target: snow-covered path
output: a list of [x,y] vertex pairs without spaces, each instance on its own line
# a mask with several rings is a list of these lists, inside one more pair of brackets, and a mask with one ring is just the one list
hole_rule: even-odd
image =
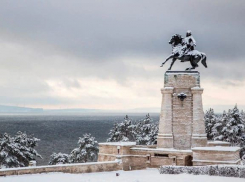
[[[240,178],[220,177],[216,176],[196,175],[183,174],[175,175],[159,174],[158,169],[148,169],[146,170],[124,171],[103,172],[97,173],[76,174],[58,173],[39,174],[27,175],[14,176],[0,177],[0,182],[149,182],[153,181],[180,182],[206,182],[210,181],[221,182],[244,182],[244,179]],[[116,172],[120,174],[119,176],[116,176]]]

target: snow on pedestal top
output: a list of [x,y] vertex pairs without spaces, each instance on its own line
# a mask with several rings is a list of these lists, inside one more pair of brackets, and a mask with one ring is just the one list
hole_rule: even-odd
[[230,144],[230,142],[220,141],[208,141],[208,144]]
[[207,151],[230,151],[232,152],[240,150],[240,147],[229,147],[219,146],[216,146],[212,147],[196,147],[192,148],[192,150],[196,150]]

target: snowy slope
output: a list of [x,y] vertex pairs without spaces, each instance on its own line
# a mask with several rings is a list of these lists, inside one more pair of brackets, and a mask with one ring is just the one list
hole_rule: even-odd
[[[210,181],[221,182],[244,182],[244,179],[240,178],[223,177],[213,176],[201,175],[195,176],[197,175],[183,174],[175,175],[159,174],[158,169],[148,169],[146,170],[124,171],[103,172],[99,173],[73,174],[59,173],[38,174],[28,175],[14,176],[0,177],[0,182],[149,182],[153,181],[180,182],[206,182]],[[120,174],[119,176],[116,176],[116,172]]]

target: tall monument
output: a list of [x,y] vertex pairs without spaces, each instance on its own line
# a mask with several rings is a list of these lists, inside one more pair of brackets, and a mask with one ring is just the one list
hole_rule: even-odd
[[197,68],[200,60],[204,66],[207,67],[205,53],[195,50],[196,42],[192,35],[191,31],[187,31],[185,38],[178,34],[173,35],[169,42],[172,46],[172,54],[162,63],[161,67],[170,59],[172,59],[171,67],[167,70],[170,70],[176,60],[181,60],[181,62],[189,61],[192,67],[186,69],[186,71],[167,71],[164,78],[164,88],[161,89],[162,95],[162,102],[159,126],[159,131],[157,144],[158,148],[168,148],[181,149],[183,150],[195,147],[202,147],[207,145],[207,139],[205,131],[204,116],[202,102],[202,96],[203,90],[200,86],[200,73],[196,71],[187,71]]
[[195,50],[196,42],[192,35],[191,31],[187,31],[185,38],[178,34],[173,35],[169,43],[172,47],[172,54],[162,63],[161,67],[171,58],[172,62],[168,70],[170,70],[177,59],[183,62],[189,61],[192,66],[183,71],[166,71],[164,77],[164,86],[161,90],[162,95],[161,114],[160,112],[159,130],[157,140],[157,146],[139,146],[132,142],[122,142],[100,143],[99,156],[98,161],[107,161],[120,160],[123,169],[125,170],[138,169],[148,167],[158,167],[162,165],[171,165],[188,166],[192,165],[196,166],[224,164],[231,164],[235,165],[240,163],[239,152],[241,147],[230,147],[228,142],[207,141],[207,136],[205,130],[204,116],[202,98],[203,89],[200,85],[200,73],[197,71],[189,71],[197,68],[200,61],[207,69],[206,54]]
[[157,148],[171,148],[185,150],[190,149],[194,147],[202,147],[207,145],[207,139],[205,130],[204,117],[202,102],[202,96],[203,90],[200,86],[200,73],[196,71],[166,71],[164,79],[164,87],[161,91],[162,95],[162,102],[160,118],[159,125],[159,131],[157,143]]

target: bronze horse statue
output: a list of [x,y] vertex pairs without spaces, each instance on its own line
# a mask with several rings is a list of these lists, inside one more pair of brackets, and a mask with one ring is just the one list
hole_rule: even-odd
[[186,68],[186,70],[190,70],[194,69],[199,66],[197,64],[200,60],[203,65],[203,66],[207,68],[206,60],[206,56],[205,53],[200,52],[196,50],[188,50],[187,46],[184,43],[183,39],[180,34],[174,34],[169,42],[172,46],[172,53],[160,67],[164,67],[163,66],[168,60],[172,58],[172,62],[168,70],[172,70],[171,69],[174,63],[177,59],[181,61],[181,62],[185,62],[190,61],[190,63],[192,67]]

